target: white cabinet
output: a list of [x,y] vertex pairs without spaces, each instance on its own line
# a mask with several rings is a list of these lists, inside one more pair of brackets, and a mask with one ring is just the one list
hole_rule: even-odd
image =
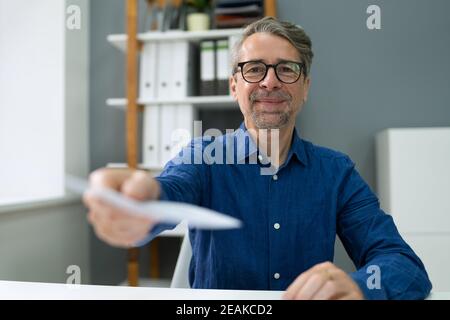
[[412,247],[416,254],[420,257],[426,268],[433,286],[433,291],[450,291],[450,276],[449,272],[450,268],[450,233],[429,233],[425,234],[415,233],[401,233],[407,243]]
[[432,281],[434,290],[450,290],[450,236],[450,128],[406,128],[402,129],[387,129],[377,135],[376,140],[377,175],[377,189],[382,208],[388,213],[392,215],[401,234],[423,261]]

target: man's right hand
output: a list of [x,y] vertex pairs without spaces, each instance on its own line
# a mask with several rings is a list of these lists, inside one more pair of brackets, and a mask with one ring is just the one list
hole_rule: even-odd
[[[88,192],[83,195],[83,201],[89,210],[88,215],[88,221],[93,225],[95,232],[99,238],[113,246],[124,247],[129,248],[146,237],[151,229],[158,222],[149,218],[137,217],[102,200]],[[125,196],[138,200],[157,200],[161,194],[159,183],[146,172],[128,169],[108,169],[104,168],[94,171],[90,176],[90,183],[91,187],[105,187],[117,190]]]

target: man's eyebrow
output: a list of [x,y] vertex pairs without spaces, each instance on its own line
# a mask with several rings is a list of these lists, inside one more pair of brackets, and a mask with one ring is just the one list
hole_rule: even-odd
[[[289,59],[277,58],[276,61],[276,63],[285,62],[293,62],[297,63],[302,61],[300,61]],[[266,60],[264,59],[250,59],[246,61],[257,62],[262,62],[266,63]]]

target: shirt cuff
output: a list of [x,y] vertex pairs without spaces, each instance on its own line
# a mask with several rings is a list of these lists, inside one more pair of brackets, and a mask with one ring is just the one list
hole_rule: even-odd
[[[168,230],[174,229],[177,226],[173,224],[161,223],[157,223],[159,224],[154,225],[152,229],[149,232],[147,236],[143,239],[134,244],[134,247],[141,247],[149,243],[155,238],[162,232]],[[169,200],[169,199],[163,187],[162,186],[160,187],[161,193],[159,199],[165,201]]]
[[155,238],[162,232],[167,230],[171,230],[175,228],[177,226],[176,225],[164,223],[160,223],[155,225],[154,225],[147,236],[139,242],[135,243],[134,247],[140,247],[145,245],[152,241]]
[[385,291],[383,287],[377,288],[369,288],[368,282],[368,278],[371,274],[366,273],[364,268],[361,269],[349,274],[352,279],[356,282],[363,294],[365,299],[370,300],[387,300],[387,296]]

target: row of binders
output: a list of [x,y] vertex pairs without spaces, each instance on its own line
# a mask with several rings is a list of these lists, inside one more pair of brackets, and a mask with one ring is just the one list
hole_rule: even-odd
[[172,134],[181,129],[191,133],[194,119],[194,109],[192,105],[184,103],[157,103],[157,101],[182,101],[196,89],[194,89],[196,74],[196,57],[195,48],[187,41],[178,40],[176,41],[146,42],[143,47],[140,64],[140,78],[139,99],[145,106],[143,120],[143,163],[147,168],[159,169],[182,148],[179,144],[184,141],[174,141]]
[[192,137],[193,129],[193,124],[195,117],[195,111],[193,105],[187,104],[183,104],[169,105],[147,105],[144,111],[143,126],[143,163],[145,167],[158,170],[161,168],[180,151],[183,146],[187,145]]
[[171,99],[183,99],[184,97],[192,95],[195,91],[196,70],[197,68],[196,64],[195,49],[192,44],[187,41],[178,40],[174,41],[146,42],[143,47],[140,64],[140,84],[139,97],[141,101],[149,101]]
[[216,95],[229,95],[229,79],[232,67],[230,64],[231,51],[239,38],[234,36],[232,36],[227,39],[213,40],[205,40],[200,43],[200,69],[201,69],[199,82],[200,86],[199,95],[205,96]]
[[229,70],[229,51],[228,40],[220,40],[212,41],[206,40],[201,42],[200,47],[200,70],[201,68],[200,77],[200,90],[199,94],[203,96],[220,95],[225,95],[229,94],[228,86]]
[[203,40],[198,44],[184,40],[146,42],[143,47],[140,69],[140,101],[166,100],[177,100],[189,96],[204,96],[229,95],[228,81],[231,74],[230,57],[231,49],[239,38],[232,36],[226,39],[212,40]]
[[[140,64],[140,78],[139,99],[141,103],[145,105],[143,123],[143,164],[150,168],[161,168],[172,158],[176,155],[192,136],[195,116],[195,109],[193,105],[185,102],[185,98],[189,96],[206,95],[210,96],[219,95],[229,95],[228,78],[231,73],[229,63],[230,49],[230,43],[234,43],[239,38],[231,37],[226,39],[214,40],[207,40],[197,43],[185,40],[161,41],[146,42],[143,46]],[[183,132],[191,135],[182,135]]]

